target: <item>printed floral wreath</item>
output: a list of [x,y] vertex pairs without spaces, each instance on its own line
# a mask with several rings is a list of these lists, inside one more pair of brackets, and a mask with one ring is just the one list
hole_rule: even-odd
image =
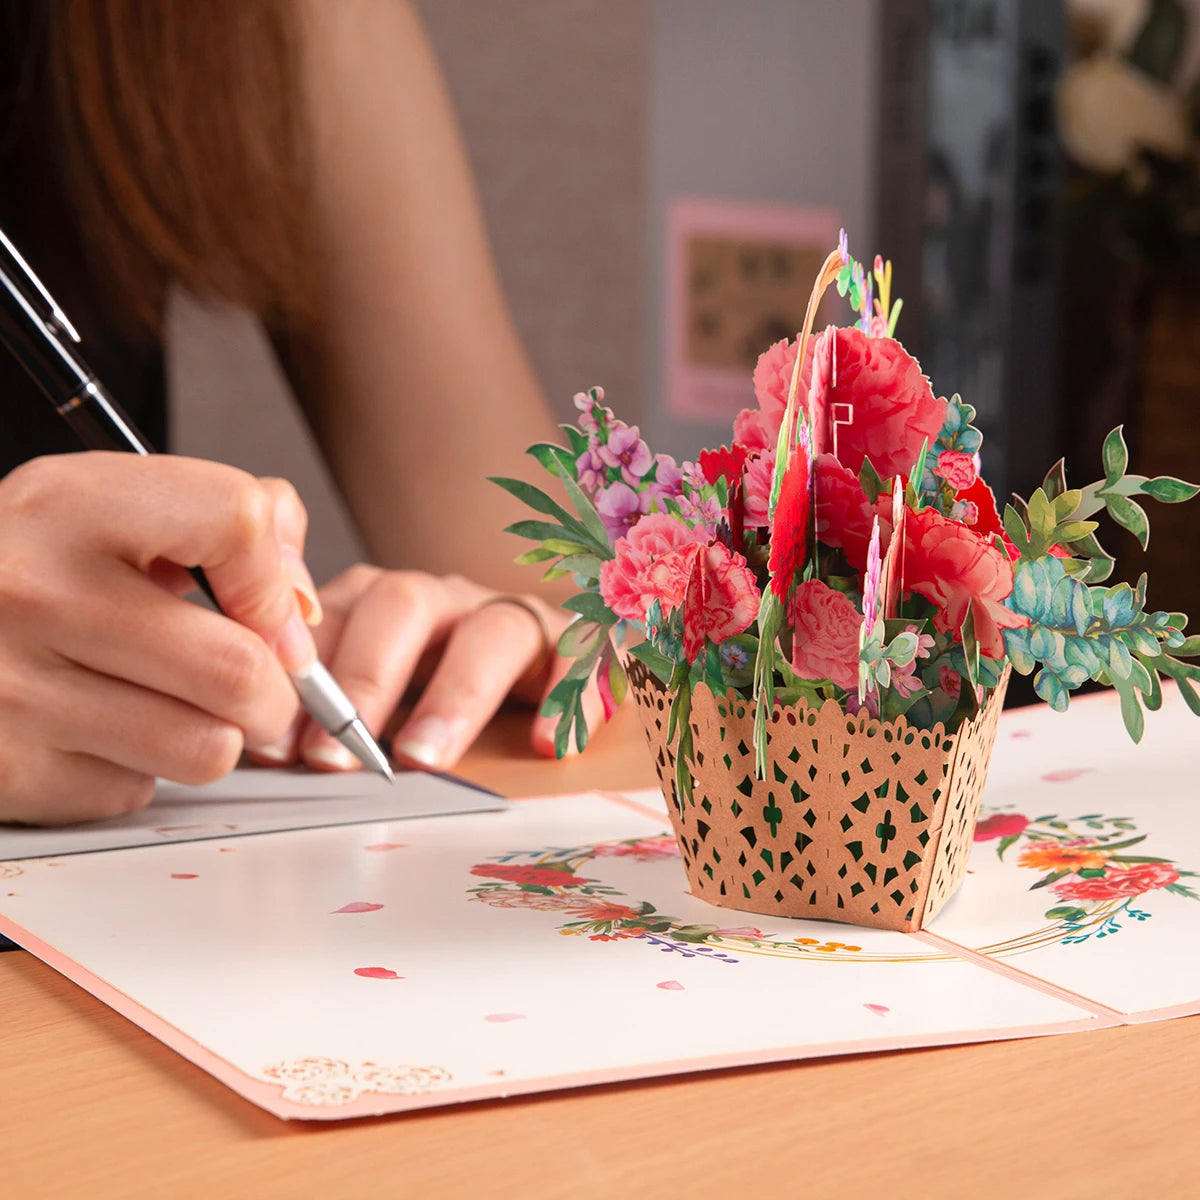
[[[660,912],[651,902],[625,903],[626,893],[577,872],[597,859],[622,857],[638,862],[655,862],[679,853],[674,836],[666,833],[657,836],[505,854],[471,867],[471,874],[486,881],[468,890],[473,900],[498,908],[559,912],[570,918],[557,927],[560,934],[586,937],[599,943],[638,938],[664,952],[733,964],[743,955],[852,961],[944,961],[954,956],[923,947],[910,955],[870,952],[855,944],[809,937],[780,939],[755,927],[689,923]],[[1011,812],[993,812],[978,823],[976,841],[996,840],[1000,859],[1018,842],[1024,842],[1015,865],[1045,872],[1029,890],[1049,887],[1060,901],[1045,912],[1051,924],[988,949],[1000,957],[1054,943],[1077,944],[1119,933],[1122,916],[1141,923],[1153,914],[1132,905],[1139,897],[1158,890],[1197,900],[1198,893],[1180,880],[1198,875],[1162,858],[1127,853],[1144,839],[1129,819],[1089,814],[1068,821],[1052,814],[1033,819]]]

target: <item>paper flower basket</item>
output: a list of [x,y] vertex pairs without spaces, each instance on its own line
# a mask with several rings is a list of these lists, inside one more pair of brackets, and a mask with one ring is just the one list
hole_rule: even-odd
[[[1001,508],[983,478],[975,411],[957,395],[941,397],[893,334],[901,306],[891,298],[891,266],[876,258],[870,273],[850,257],[844,236],[815,282],[803,329],[764,351],[752,376],[758,407],[737,414],[730,443],[682,464],[649,450],[637,430],[615,418],[599,388],[577,395],[578,425],[563,425],[568,444],[531,447],[568,505],[522,480],[496,480],[540,515],[509,527],[538,544],[518,560],[544,565],[547,579],[571,577],[581,590],[563,605],[578,615],[557,646],[574,663],[549,694],[542,712],[558,718],[556,751],[587,744],[583,694],[595,679],[609,715],[633,686],[693,892],[718,905],[773,915],[829,919],[903,930],[920,929],[962,881],[1006,685],[1012,671],[1033,676],[1034,692],[1057,712],[1067,710],[1070,693],[1089,680],[1116,689],[1130,737],[1141,739],[1145,711],[1160,707],[1165,676],[1200,716],[1200,637],[1187,635],[1185,614],[1147,609],[1147,579],[1103,587],[1115,565],[1095,536],[1104,515],[1148,543],[1149,519],[1135,497],[1176,504],[1200,489],[1175,478],[1132,475],[1120,428],[1103,441],[1103,479],[1071,489],[1060,461],[1028,499],[1015,496]],[[834,283],[860,317],[854,325],[812,334],[812,318],[824,290]]]
[[661,682],[640,661],[628,665],[629,682],[655,763],[692,893],[718,906],[775,916],[831,920],[904,931],[920,930],[955,892],[964,876],[1008,677],[1007,672],[976,717],[953,734],[911,728],[903,717],[886,723],[865,714],[848,716],[835,701],[776,708],[769,721],[766,778],[757,778],[753,748],[754,704],[731,691],[718,699],[705,687],[697,687],[690,719],[694,749],[692,793],[681,798],[675,787],[675,755],[666,733],[670,696]]

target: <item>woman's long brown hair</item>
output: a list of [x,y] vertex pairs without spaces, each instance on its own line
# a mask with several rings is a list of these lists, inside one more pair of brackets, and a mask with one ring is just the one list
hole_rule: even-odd
[[305,123],[299,76],[299,4],[294,0],[58,0],[50,53],[56,105],[85,241],[92,247],[134,316],[152,325],[158,320],[165,284],[174,278],[198,295],[223,298],[247,305],[275,324],[297,325],[309,312],[311,273],[307,245],[308,201]]

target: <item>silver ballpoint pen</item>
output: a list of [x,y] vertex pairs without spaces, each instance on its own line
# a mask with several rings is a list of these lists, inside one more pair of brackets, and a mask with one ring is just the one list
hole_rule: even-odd
[[[129,451],[144,456],[154,451],[73,347],[81,341],[77,332],[9,238],[0,229],[0,337],[88,449]],[[386,757],[328,670],[318,660],[304,677],[291,676],[305,712],[368,768],[394,783],[394,776]],[[199,567],[189,572],[217,611],[222,611],[213,591]]]

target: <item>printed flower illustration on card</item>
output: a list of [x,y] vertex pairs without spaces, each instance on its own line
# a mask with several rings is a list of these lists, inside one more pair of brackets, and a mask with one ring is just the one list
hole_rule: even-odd
[[994,813],[977,823],[975,842],[996,840],[998,858],[1040,875],[1029,890],[1047,889],[1055,900],[1044,915],[1061,927],[1063,944],[1076,944],[1113,935],[1122,929],[1121,918],[1142,922],[1152,914],[1133,902],[1159,890],[1196,901],[1200,894],[1183,879],[1200,877],[1200,872],[1181,869],[1171,860],[1135,852],[1147,835],[1137,833],[1135,824],[1127,818],[1090,814],[1070,819],[1051,814],[1031,819],[1021,813]]

